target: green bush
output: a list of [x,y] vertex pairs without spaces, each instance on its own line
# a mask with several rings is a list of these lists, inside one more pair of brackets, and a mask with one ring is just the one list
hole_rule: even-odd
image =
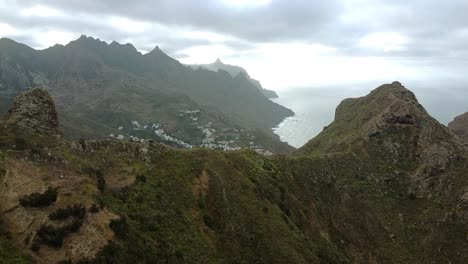
[[14,264],[33,263],[33,261],[27,255],[17,248],[14,245],[13,241],[10,240],[4,237],[0,236],[0,263],[3,264],[16,263]]
[[146,176],[143,174],[138,174],[136,177],[136,181],[138,182],[145,183],[147,182]]
[[105,181],[104,176],[101,170],[100,169],[96,169],[92,167],[85,167],[81,170],[85,173],[86,173],[91,176],[95,176],[97,179],[97,186],[100,191],[103,192],[105,187]]
[[1,177],[6,174],[5,158],[5,154],[0,151],[0,177]]
[[74,219],[72,223],[69,224],[62,227],[56,228],[50,225],[44,225],[38,230],[37,234],[40,239],[40,243],[46,244],[53,247],[59,248],[63,245],[63,240],[68,234],[77,232],[80,228],[83,223],[82,219]]
[[94,204],[93,203],[89,210],[89,212],[94,213],[100,212],[99,211],[100,209],[98,205]]
[[60,208],[58,209],[54,212],[49,215],[49,219],[54,220],[64,220],[70,217],[74,217],[79,219],[83,219],[86,214],[86,208],[82,205],[80,205],[76,204],[78,205],[68,206],[65,208]]
[[15,148],[18,150],[23,150],[27,149],[27,144],[26,140],[22,137],[18,136],[16,136],[14,140]]
[[50,187],[43,193],[34,193],[27,195],[23,196],[20,200],[20,204],[25,207],[45,207],[50,205],[56,201],[58,193],[56,188],[52,188]]
[[100,170],[97,170],[95,174],[97,178],[97,186],[100,191],[103,192],[105,187],[105,180],[103,174]]
[[113,230],[117,237],[121,238],[125,238],[128,232],[128,225],[125,217],[121,217],[120,219],[115,220],[111,220],[110,224],[109,222],[109,227]]

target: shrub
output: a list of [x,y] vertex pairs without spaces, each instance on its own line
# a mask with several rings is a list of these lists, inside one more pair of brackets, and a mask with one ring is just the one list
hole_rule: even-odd
[[5,154],[3,154],[0,150],[0,177],[1,177],[6,174],[6,171],[5,166],[6,168],[5,161]]
[[143,174],[138,174],[136,177],[136,181],[138,182],[145,183],[147,182],[146,176]]
[[62,227],[56,228],[50,225],[44,225],[38,230],[37,234],[41,242],[50,246],[58,248],[62,246],[63,240],[68,234],[77,232],[80,228],[83,223],[82,219],[74,219],[72,223],[69,224]]
[[91,213],[95,213],[99,212],[100,209],[98,205],[94,204],[93,203],[89,210]]
[[15,148],[18,150],[23,150],[27,149],[27,143],[25,139],[24,138],[17,135],[16,137],[15,135],[14,142]]
[[97,186],[100,191],[103,192],[105,187],[105,181],[104,176],[101,170],[100,169],[96,169],[88,166],[88,167],[81,168],[83,172],[88,174],[91,176],[95,176],[97,179]]
[[27,195],[23,196],[20,200],[20,204],[25,207],[45,207],[50,205],[56,201],[58,192],[56,188],[52,188],[50,187],[43,193],[34,193]]
[[54,212],[49,215],[49,219],[54,220],[64,220],[70,217],[74,217],[79,219],[83,219],[86,214],[86,210],[84,206],[76,204],[78,205],[68,206],[65,208],[60,208],[58,209]]
[[203,220],[207,227],[208,227],[212,229],[213,229],[215,225],[215,221],[214,220],[210,215],[206,214],[203,216]]
[[78,142],[81,146],[83,150],[86,150],[86,143],[84,139],[82,138],[80,138]]
[[38,241],[34,241],[31,246],[31,249],[33,252],[37,252],[40,248],[40,243]]
[[42,242],[48,245],[55,247],[61,247],[63,243],[63,239],[65,235],[63,231],[61,229],[57,229],[50,225],[44,225],[38,230],[37,234],[41,241]]
[[100,191],[103,192],[105,187],[105,180],[103,175],[101,171],[99,170],[96,171],[97,182],[97,186]]
[[121,238],[125,238],[127,234],[128,230],[128,225],[125,217],[122,216],[120,219],[115,220],[111,220],[109,224],[109,227],[113,230],[117,237]]

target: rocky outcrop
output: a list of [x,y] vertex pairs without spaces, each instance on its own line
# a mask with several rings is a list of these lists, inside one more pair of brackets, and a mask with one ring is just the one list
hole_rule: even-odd
[[22,128],[30,129],[42,134],[56,135],[60,135],[58,117],[54,102],[52,98],[47,91],[39,88],[31,89],[19,94],[15,99],[12,106],[5,118],[5,122],[16,125]]
[[468,112],[466,113],[461,115],[454,118],[454,120],[448,124],[448,128],[458,136],[464,141],[465,145],[468,145]]
[[299,152],[304,153],[312,153],[317,150],[329,152],[347,152],[351,150],[356,153],[361,153],[367,158],[368,153],[372,153],[374,159],[380,159],[385,162],[407,170],[409,177],[413,183],[410,192],[419,197],[437,196],[447,191],[447,187],[451,181],[450,176],[443,174],[450,169],[454,162],[462,157],[463,147],[448,129],[430,116],[411,91],[407,89],[399,82],[395,82],[378,87],[366,96],[360,98],[346,99],[337,107],[334,122],[327,127],[322,133],[303,147]]

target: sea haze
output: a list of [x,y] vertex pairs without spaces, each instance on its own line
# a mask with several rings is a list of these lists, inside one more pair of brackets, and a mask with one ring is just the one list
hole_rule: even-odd
[[[279,98],[272,100],[295,111],[295,116],[287,118],[272,130],[284,141],[297,148],[302,146],[322,131],[324,127],[328,125],[333,121],[336,107],[343,99],[364,96],[384,82],[380,83],[375,83],[359,84],[344,86],[330,86],[299,88],[295,88],[278,92]],[[415,93],[419,101],[434,118],[445,125],[458,115],[468,111],[468,103],[465,98],[468,98],[468,84],[453,84],[453,81],[440,82],[434,81],[427,84],[413,81],[411,82],[403,82],[404,85]]]

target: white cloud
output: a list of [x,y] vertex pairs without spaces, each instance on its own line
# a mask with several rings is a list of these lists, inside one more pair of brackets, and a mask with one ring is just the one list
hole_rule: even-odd
[[277,90],[287,90],[292,88],[313,86],[346,84],[378,80],[391,81],[399,79],[418,78],[425,72],[417,72],[414,67],[410,67],[404,62],[387,58],[366,56],[350,56],[342,55],[338,49],[320,44],[288,43],[271,43],[267,44],[260,44],[248,51],[240,52],[221,45],[209,45],[190,48],[182,51],[189,56],[182,59],[182,62],[191,64],[212,62],[219,57],[226,63],[243,66],[255,78],[260,80],[265,87]]
[[182,59],[183,63],[190,64],[199,64],[210,63],[214,61],[218,58],[224,58],[232,55],[236,53],[235,51],[224,45],[220,44],[216,44],[212,45],[204,45],[194,46],[180,51],[175,55],[183,55],[188,56]]
[[151,27],[151,23],[129,19],[124,17],[116,16],[111,16],[108,20],[108,22],[111,26],[120,31],[122,31],[128,33],[142,33],[146,31]]
[[208,31],[201,31],[203,30],[190,29],[188,28],[184,30],[180,30],[180,37],[184,38],[195,39],[205,39],[214,42],[222,42],[232,40],[239,40],[235,38],[234,37],[226,35]]
[[377,32],[375,33],[371,33],[366,35],[359,40],[359,46],[379,51],[389,52],[394,51],[400,51],[405,50],[406,45],[409,43],[409,38],[400,33],[396,32]]
[[223,3],[230,6],[235,7],[245,8],[254,7],[260,7],[270,5],[272,2],[272,0],[222,0]]
[[75,39],[79,37],[79,34],[65,31],[55,30],[48,30],[44,31],[39,32],[33,36],[37,37],[36,38],[36,42],[40,45],[36,48],[43,49],[52,46],[56,44],[60,44],[64,45]]
[[3,37],[15,35],[15,34],[17,31],[10,25],[5,23],[1,23],[0,21],[0,37]]
[[21,16],[30,17],[42,17],[47,18],[51,17],[60,18],[64,18],[68,16],[63,12],[59,10],[49,7],[42,5],[36,5],[31,7],[25,8],[20,10],[19,13]]

